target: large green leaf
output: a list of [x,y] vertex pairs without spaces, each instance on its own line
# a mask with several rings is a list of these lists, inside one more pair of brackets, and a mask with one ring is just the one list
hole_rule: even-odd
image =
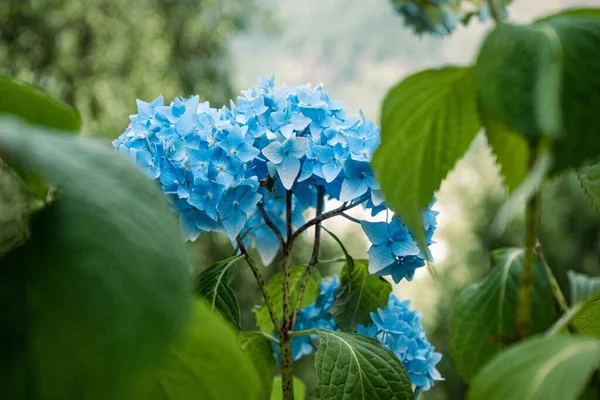
[[198,275],[195,281],[195,289],[197,294],[208,302],[212,310],[217,311],[228,321],[239,330],[241,330],[241,320],[239,304],[234,292],[230,285],[232,265],[243,256],[234,256],[216,263],[203,271]]
[[[492,258],[492,270],[486,279],[465,289],[459,297],[455,306],[450,327],[450,351],[459,374],[468,382],[491,357],[502,350],[516,339],[516,331],[515,320],[517,299],[524,254],[523,249],[504,249],[495,251]],[[553,323],[556,318],[546,264],[536,256],[534,274],[533,309],[531,327],[533,333],[543,332]]]
[[22,398],[10,390],[27,390],[30,397],[94,399],[115,398],[117,390],[128,383],[139,369],[152,366],[166,349],[168,343],[183,327],[192,295],[189,264],[176,221],[161,192],[127,161],[96,140],[51,133],[3,118],[0,122],[0,155],[10,163],[39,173],[59,186],[59,198],[32,218],[30,239],[0,260],[4,274],[1,283],[3,366],[11,372],[0,377],[0,398]]
[[596,113],[600,106],[600,82],[597,72],[600,61],[600,17],[597,13],[572,11],[543,19],[529,26],[520,26],[504,24],[497,26],[486,39],[478,57],[476,71],[478,91],[484,106],[490,110],[512,129],[530,138],[536,138],[542,135],[551,135],[558,138],[553,147],[555,158],[554,171],[561,171],[569,167],[579,167],[584,161],[597,157],[600,152],[600,114]]
[[[275,312],[281,322],[283,315],[283,273],[280,272],[272,278],[267,285],[268,290],[275,308]],[[304,295],[302,299],[302,307],[307,306],[314,302],[319,292],[319,283],[321,280],[319,273],[314,268],[308,281]],[[290,304],[295,306],[297,299],[297,295],[300,289],[302,277],[307,266],[303,265],[291,267],[291,273],[290,286],[291,290],[290,299]],[[275,329],[271,321],[267,308],[263,305],[260,307],[255,307],[253,310],[256,316],[257,324],[261,331],[272,334]]]
[[271,343],[264,338],[260,333],[241,333],[239,337],[239,341],[242,348],[252,363],[260,380],[261,388],[262,398],[266,398],[272,393],[273,379],[276,367],[275,359]]
[[598,212],[600,212],[600,160],[598,162],[586,165],[577,170],[577,174],[582,185],[582,186],[594,205]]
[[513,191],[520,185],[527,175],[529,155],[529,150],[528,145],[525,139],[517,133],[512,131],[489,111],[481,110],[481,118],[489,145],[495,157],[505,184],[509,192]]
[[571,296],[571,302],[574,309],[580,304],[580,309],[573,313],[572,324],[577,331],[583,334],[600,338],[600,277],[591,277],[571,271],[567,271],[570,284]]
[[373,159],[373,166],[383,191],[386,200],[407,224],[423,245],[424,235],[421,213],[432,200],[435,191],[439,188],[442,181],[458,160],[464,155],[480,128],[473,69],[449,67],[437,70],[428,70],[408,77],[388,93],[383,103],[381,122],[382,142]]
[[351,273],[346,264],[342,270],[340,280],[340,286],[335,295],[335,299],[331,306],[330,311],[341,330],[346,331],[354,331],[358,324],[368,325],[371,321],[370,316],[370,312],[376,312],[377,308],[385,308],[390,294],[392,290],[391,284],[379,276],[370,275],[368,271],[368,260],[355,260],[352,272]]
[[349,333],[318,330],[319,341],[315,359],[318,383],[321,399],[326,400],[332,399],[413,400],[413,394],[411,384],[405,369],[395,354],[378,342],[365,336]]
[[600,291],[600,277],[591,277],[571,270],[566,273],[569,281],[570,294],[571,305],[587,301]]
[[133,400],[141,399],[148,400],[185,400],[189,399],[206,400],[238,399],[253,400],[263,400],[261,383],[257,372],[239,345],[236,333],[219,315],[210,311],[206,304],[197,300],[190,323],[184,332],[171,346],[160,366],[141,378],[129,397]]
[[[293,377],[294,393],[294,400],[302,400],[306,399],[306,388],[304,382],[297,377]],[[282,385],[282,380],[280,376],[276,376],[273,381],[273,389],[271,395],[270,400],[283,400]]]
[[68,131],[72,133],[78,133],[81,128],[81,121],[79,113],[72,107],[65,104],[32,86],[23,82],[8,77],[0,74],[0,114],[8,114],[17,116],[32,124]]
[[576,400],[582,392],[586,383],[595,370],[600,359],[600,341],[588,338],[567,336],[557,336],[553,337],[537,337],[518,344],[499,354],[490,361],[473,380],[469,394],[469,400],[503,400],[508,399],[531,400]]

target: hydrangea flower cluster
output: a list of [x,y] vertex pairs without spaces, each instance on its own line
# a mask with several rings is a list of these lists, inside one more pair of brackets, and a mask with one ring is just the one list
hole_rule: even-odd
[[389,298],[387,308],[379,309],[377,313],[371,313],[372,324],[368,326],[359,325],[357,333],[374,338],[391,350],[401,361],[405,367],[412,384],[416,387],[415,396],[422,392],[430,389],[434,385],[434,381],[443,379],[435,367],[443,356],[435,351],[434,347],[429,343],[421,325],[421,315],[415,311],[410,309],[410,300],[401,301],[392,293]]
[[[270,264],[279,249],[279,242],[274,232],[264,224],[262,210],[281,231],[285,231],[285,200],[287,191],[293,192],[292,221],[295,229],[304,223],[303,212],[316,205],[317,188],[321,188],[327,197],[354,205],[362,203],[373,215],[387,209],[369,163],[380,142],[379,129],[360,112],[360,117],[348,116],[340,101],[331,99],[321,86],[275,87],[273,78],[259,78],[258,87],[248,90],[227,108],[214,109],[207,102],[201,103],[198,96],[176,99],[166,106],[161,96],[149,103],[137,100],[138,113],[131,116],[129,127],[112,143],[118,151],[138,164],[150,178],[159,182],[173,209],[178,212],[185,240],[194,240],[203,231],[220,232],[233,241],[240,235],[246,245],[254,245],[265,264]],[[417,257],[413,245],[407,244],[410,255],[396,256],[395,263],[381,266],[391,258],[377,259],[375,270],[380,274],[392,274],[396,280],[419,263],[408,257]]]
[[[391,0],[397,12],[403,15],[406,25],[413,27],[417,34],[425,32],[440,36],[451,34],[459,23],[467,25],[471,17],[477,16],[482,23],[491,17],[491,11],[487,0]],[[503,19],[507,16],[506,6],[513,2],[511,0],[493,0],[496,8]]]
[[390,222],[376,222],[360,221],[363,230],[372,244],[368,251],[369,257],[369,274],[384,276],[390,275],[396,284],[405,277],[409,281],[413,279],[416,268],[424,266],[426,260],[432,261],[432,257],[429,251],[429,246],[435,242],[431,239],[437,226],[436,217],[438,212],[430,209],[433,204],[423,214],[423,220],[427,250],[427,254],[422,253],[415,239],[401,219],[395,216],[392,217]]
[[[379,309],[377,313],[371,313],[372,324],[367,326],[359,325],[356,332],[374,338],[394,352],[406,368],[412,383],[416,388],[416,394],[428,390],[434,385],[434,381],[443,379],[435,367],[443,357],[429,343],[421,325],[421,315],[415,311],[410,309],[410,301],[400,301],[395,295],[391,294],[386,309]],[[338,279],[335,275],[331,281],[323,281],[320,285],[320,293],[315,302],[299,311],[297,321],[294,327],[294,331],[316,329],[339,330],[329,310],[334,300],[335,293],[339,286]],[[297,360],[303,356],[311,354],[315,347],[314,342],[318,335],[306,335],[292,338],[292,345],[293,359]],[[279,346],[273,346],[278,357]]]

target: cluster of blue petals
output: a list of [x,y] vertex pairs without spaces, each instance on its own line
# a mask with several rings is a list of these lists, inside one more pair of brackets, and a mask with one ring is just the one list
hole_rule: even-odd
[[[202,231],[219,232],[234,240],[239,234],[247,245],[256,247],[264,263],[269,265],[279,249],[279,242],[257,208],[258,202],[280,231],[285,231],[285,199],[287,190],[293,191],[292,212],[293,227],[297,228],[304,223],[303,212],[316,205],[317,187],[321,187],[328,198],[355,204],[361,203],[375,215],[387,209],[369,163],[380,142],[380,132],[376,125],[360,112],[360,117],[348,116],[340,101],[332,100],[322,86],[275,87],[273,78],[259,78],[257,87],[246,91],[227,107],[216,109],[197,97],[177,98],[167,106],[162,96],[149,103],[137,100],[138,113],[131,116],[127,130],[112,143],[118,151],[138,164],[149,178],[158,182],[174,210],[178,212],[185,240],[195,240]],[[421,264],[424,257],[418,254],[412,237],[408,235],[401,255],[396,252],[394,264],[381,265],[391,259],[374,250],[377,258],[372,270],[380,275],[390,274],[398,281],[403,274],[410,279],[415,268]],[[378,230],[366,228],[369,233]]]
[[[404,18],[406,25],[410,26],[418,33],[428,33],[439,36],[446,35],[452,33],[459,24],[467,24],[471,18],[475,16],[482,22],[491,18],[492,14],[487,0],[392,0],[394,7]],[[496,8],[503,20],[507,17],[507,13],[506,6],[510,4],[513,0],[494,0]]]
[[400,360],[405,367],[412,384],[416,387],[415,394],[428,390],[434,385],[434,381],[443,379],[435,367],[442,357],[428,341],[426,335],[421,326],[421,314],[411,309],[409,300],[401,301],[392,293],[389,298],[387,308],[379,309],[377,313],[371,313],[372,324],[367,326],[359,325],[357,333],[374,338],[391,350]]
[[[400,301],[395,295],[391,294],[386,308],[379,309],[377,313],[371,313],[372,324],[367,326],[359,325],[356,332],[374,338],[392,351],[398,357],[405,367],[417,394],[428,390],[434,385],[434,381],[443,379],[435,367],[443,357],[429,343],[421,325],[421,315],[410,308],[410,301]],[[329,310],[339,285],[338,279],[335,275],[331,281],[323,281],[320,286],[321,292],[314,303],[300,310],[294,329],[296,331],[315,329],[339,330]],[[293,360],[297,360],[306,355],[311,354],[315,347],[316,335],[307,335],[292,338],[292,345]],[[278,356],[278,346],[273,347]]]

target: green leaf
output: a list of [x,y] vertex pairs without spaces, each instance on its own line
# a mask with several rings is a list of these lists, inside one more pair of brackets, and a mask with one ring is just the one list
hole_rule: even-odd
[[242,348],[250,360],[260,380],[261,388],[261,398],[267,398],[272,392],[273,379],[276,367],[275,359],[271,343],[260,334],[256,333],[241,333],[239,337],[239,341]]
[[7,276],[0,280],[3,345],[11,349],[3,352],[4,365],[16,373],[28,369],[27,383],[5,376],[10,385],[0,384],[0,398],[21,398],[6,393],[20,386],[42,398],[115,399],[117,390],[127,384],[138,370],[151,367],[165,351],[169,341],[183,328],[191,301],[190,268],[177,223],[160,190],[150,183],[136,168],[105,145],[93,139],[52,133],[11,120],[0,119],[0,154],[13,165],[37,171],[50,181],[56,182],[60,190],[58,199],[33,217],[30,228],[31,236],[22,246],[6,254],[0,263]]
[[586,165],[577,170],[577,174],[583,188],[591,200],[598,212],[600,212],[600,161],[598,162]]
[[234,292],[230,285],[232,264],[244,256],[234,256],[216,263],[206,269],[199,274],[195,281],[195,289],[197,294],[208,302],[212,311],[217,311],[228,321],[239,330],[241,330],[241,318],[239,304]]
[[509,193],[514,191],[522,182],[527,174],[528,169],[529,151],[528,145],[525,139],[517,133],[512,131],[489,111],[481,110],[481,118],[489,145],[496,158],[504,183],[508,189]]
[[587,301],[600,291],[600,277],[591,277],[571,270],[567,272],[570,289],[570,296],[571,304],[581,303]]
[[[268,290],[274,305],[277,316],[281,320],[283,316],[283,273],[281,272],[273,277],[266,286]],[[302,307],[308,306],[314,302],[319,293],[319,285],[321,278],[317,271],[313,269],[307,284],[302,301]],[[300,289],[302,277],[307,266],[303,265],[291,267],[291,273],[290,286],[291,290],[290,299],[290,304],[295,305],[297,300],[297,295]],[[272,334],[275,328],[272,323],[267,308],[263,305],[260,307],[255,307],[253,311],[256,317],[258,327],[265,333]]]
[[412,387],[404,366],[392,352],[373,339],[358,334],[318,330],[319,341],[315,359],[319,391],[322,400],[336,399],[413,400]]
[[576,330],[583,334],[600,338],[600,277],[590,277],[569,270],[567,274],[569,279],[571,294],[571,302],[576,309],[579,304],[579,309],[573,314],[572,323]]
[[[75,134],[81,129],[81,122],[79,113],[73,108],[61,102],[47,94],[25,83],[0,74],[0,114],[7,114],[19,117],[30,123],[56,129]],[[22,170],[17,167],[16,169],[27,187],[38,200],[46,200],[46,195],[48,191],[48,186],[37,174]]]
[[[302,400],[306,399],[306,388],[304,383],[298,378],[293,376],[294,386],[294,399],[298,400]],[[283,400],[282,387],[282,381],[280,376],[276,376],[273,381],[273,388],[270,399],[273,400]]]
[[469,394],[469,400],[503,400],[508,399],[531,400],[576,400],[583,391],[586,383],[595,370],[600,359],[600,341],[588,338],[561,335],[553,337],[536,337],[518,344],[499,354],[490,361],[473,380]]
[[[515,324],[516,306],[524,253],[522,249],[503,249],[494,251],[492,258],[492,269],[487,279],[468,287],[461,293],[454,308],[450,328],[450,351],[458,372],[466,382],[470,382],[479,369],[495,354],[501,351],[509,344],[516,340],[516,328]],[[534,267],[533,313],[531,324],[532,333],[544,332],[556,319],[551,289],[545,263],[536,256]]]
[[382,143],[376,152],[372,164],[385,196],[386,201],[402,218],[424,247],[424,234],[421,213],[430,203],[441,182],[467,150],[480,128],[473,72],[473,68],[461,68],[449,67],[443,69],[423,71],[407,78],[389,92],[384,100],[381,119]]
[[342,241],[332,232],[323,226],[321,226],[321,230],[322,229],[330,235],[336,242],[340,247],[344,254],[346,259],[346,266],[350,275],[353,272],[355,263],[353,257],[350,255]]
[[80,116],[76,109],[65,104],[42,91],[28,84],[8,77],[0,74],[0,114],[10,114],[21,118],[29,123],[45,127],[58,129],[64,131],[70,131],[70,133],[78,133],[81,128],[81,121]]
[[547,134],[556,138],[553,148],[555,159],[554,171],[559,172],[570,167],[578,167],[587,160],[597,157],[600,152],[600,140],[597,134],[600,130],[600,115],[596,112],[600,107],[600,82],[597,78],[597,66],[600,62],[600,14],[582,11],[551,16],[528,26],[520,26],[504,24],[498,26],[488,35],[479,54],[476,71],[478,91],[483,104],[502,120],[507,126],[531,139]]
[[346,265],[342,270],[340,278],[340,286],[335,295],[335,298],[331,306],[330,311],[341,330],[346,331],[354,331],[359,324],[367,325],[371,322],[370,313],[375,311],[379,308],[385,308],[390,294],[392,290],[391,284],[379,276],[370,275],[368,271],[368,260],[356,260],[353,272],[350,275],[350,271]]
[[187,399],[210,400],[235,399],[261,400],[265,398],[262,394],[261,383],[256,371],[246,355],[240,347],[236,333],[218,314],[212,312],[204,302],[196,301],[192,318],[186,330],[171,346],[160,366],[142,378],[129,397],[133,400],[141,399],[148,400],[182,400]]

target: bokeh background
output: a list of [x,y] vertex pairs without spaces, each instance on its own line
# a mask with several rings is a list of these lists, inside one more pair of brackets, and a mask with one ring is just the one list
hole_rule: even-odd
[[[377,120],[381,102],[387,90],[405,76],[419,70],[449,64],[468,64],[476,53],[478,45],[491,25],[473,21],[467,28],[459,27],[453,35],[444,39],[414,35],[394,12],[388,0],[280,0],[0,0],[0,71],[42,87],[81,110],[85,134],[113,139],[127,126],[129,114],[135,113],[135,98],[150,100],[162,93],[167,99],[196,94],[220,107],[244,89],[254,85],[257,77],[275,75],[278,84],[323,83],[333,98],[341,99],[353,114],[362,108],[367,116]],[[432,249],[435,259],[431,270],[420,269],[412,282],[404,282],[393,289],[401,299],[409,299],[423,315],[423,324],[431,342],[445,355],[439,368],[446,379],[421,398],[425,399],[463,399],[466,388],[455,371],[448,353],[448,331],[453,303],[461,289],[488,273],[490,250],[506,246],[518,246],[522,240],[522,215],[518,216],[499,237],[489,228],[506,194],[484,136],[480,134],[465,157],[443,183],[437,196],[438,228]],[[567,294],[566,271],[570,269],[600,276],[600,218],[589,202],[572,173],[548,185],[543,192],[541,241],[547,260]],[[565,7],[598,5],[597,0],[515,0],[509,10],[512,21],[526,22]],[[205,234],[188,248],[198,271],[230,254],[232,248],[225,238]],[[234,285],[242,307],[244,327],[254,329],[252,308],[261,299],[249,272],[241,265]],[[343,219],[326,225],[340,236],[356,259],[366,257],[367,244],[359,227]],[[4,192],[0,196],[0,239],[19,235],[19,226],[9,224],[15,193]],[[301,360],[296,370],[310,390],[315,384],[311,356]],[[309,258],[309,236],[294,249],[298,264]],[[342,254],[336,244],[327,237],[321,258],[332,258]],[[277,271],[273,268],[264,267],[267,278]],[[336,272],[334,266],[320,272]]]

